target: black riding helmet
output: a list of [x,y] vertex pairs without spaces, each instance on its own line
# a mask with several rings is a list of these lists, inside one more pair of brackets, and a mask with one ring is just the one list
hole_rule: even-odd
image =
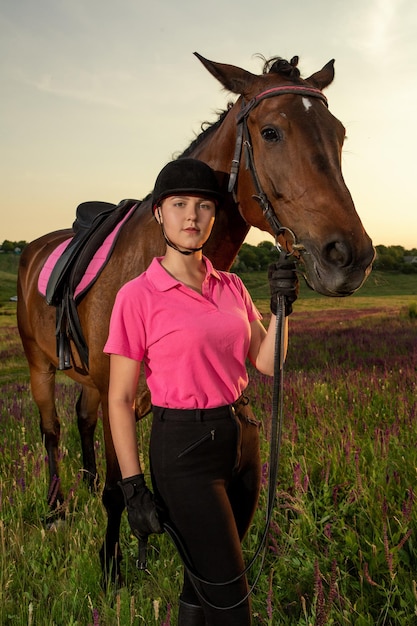
[[199,160],[191,158],[181,158],[167,164],[160,172],[156,180],[154,189],[152,195],[152,213],[162,200],[168,196],[177,195],[196,195],[214,200],[218,204],[223,199],[218,182],[213,170],[205,163]]

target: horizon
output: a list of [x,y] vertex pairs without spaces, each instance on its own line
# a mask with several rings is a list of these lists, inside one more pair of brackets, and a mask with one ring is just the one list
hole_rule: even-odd
[[[250,235],[252,233],[248,233],[248,235],[242,245],[246,243],[255,247],[262,243],[268,241],[275,245],[275,241],[273,237],[262,231],[254,232],[255,237],[253,241],[249,241]],[[406,252],[409,251],[417,250],[417,244],[410,247],[399,243],[396,244],[374,243],[375,248],[379,246],[384,246],[388,248],[393,247],[402,247]],[[7,237],[5,238],[0,238],[0,252],[5,252],[1,248],[5,242],[17,243],[24,242],[27,246],[32,240],[29,241],[21,238],[12,239]],[[259,236],[259,241],[255,238]],[[257,229],[253,229],[254,231],[259,230]]]

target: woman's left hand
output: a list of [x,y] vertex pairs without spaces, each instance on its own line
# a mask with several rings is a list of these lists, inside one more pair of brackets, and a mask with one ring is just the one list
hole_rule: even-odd
[[299,282],[296,270],[296,266],[295,262],[287,258],[283,258],[278,261],[271,264],[268,270],[268,278],[270,285],[271,298],[270,303],[271,312],[276,315],[277,313],[277,306],[278,296],[284,296],[285,306],[285,316],[292,314],[292,305],[296,300],[298,296]]

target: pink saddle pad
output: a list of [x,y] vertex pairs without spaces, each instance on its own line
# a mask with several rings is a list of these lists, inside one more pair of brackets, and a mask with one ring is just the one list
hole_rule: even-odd
[[[89,288],[108,259],[112,247],[122,225],[130,216],[137,205],[134,205],[117,225],[113,231],[107,236],[92,258],[81,280],[74,290],[74,299]],[[46,261],[39,275],[38,282],[38,289],[41,295],[45,296],[48,283],[50,277],[53,269],[58,260],[72,240],[71,237],[57,246],[49,256]]]

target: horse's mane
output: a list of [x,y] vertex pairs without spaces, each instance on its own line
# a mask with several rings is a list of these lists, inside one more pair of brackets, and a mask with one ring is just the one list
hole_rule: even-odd
[[195,148],[201,144],[203,140],[217,129],[222,123],[227,114],[234,104],[229,102],[225,110],[218,112],[218,118],[215,122],[210,122],[206,121],[201,124],[201,132],[192,142],[178,158],[187,157]]
[[272,73],[281,74],[287,78],[296,79],[300,77],[300,72],[297,67],[299,59],[299,56],[294,56],[289,62],[281,57],[277,56],[272,58],[268,60],[261,55],[257,55],[260,59],[264,61],[263,74]]
[[[300,72],[297,68],[299,57],[295,56],[289,61],[277,56],[267,60],[261,55],[255,55],[264,62],[262,74],[274,73],[282,75],[288,78],[296,79],[300,77]],[[218,113],[218,119],[213,122],[204,121],[201,125],[201,132],[192,142],[178,158],[188,157],[194,149],[198,146],[212,133],[221,125],[228,112],[233,107],[233,102],[229,102],[226,109]]]

